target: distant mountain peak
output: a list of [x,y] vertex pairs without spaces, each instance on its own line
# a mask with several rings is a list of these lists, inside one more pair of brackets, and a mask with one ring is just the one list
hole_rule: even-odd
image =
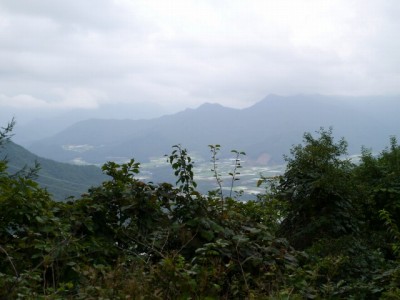
[[215,103],[206,102],[202,104],[196,109],[199,110],[206,110],[220,108],[226,108],[220,104],[216,103]]
[[[357,101],[352,98],[336,96],[319,96],[314,94],[289,96],[270,95],[252,106],[241,109],[225,107],[219,104],[208,103],[170,115],[151,120],[136,120],[115,122],[102,120],[88,122],[79,126],[73,126],[49,138],[37,141],[30,145],[30,150],[42,156],[63,161],[70,161],[78,157],[90,163],[101,164],[113,157],[134,157],[140,161],[146,161],[151,157],[157,157],[166,153],[171,146],[179,143],[203,157],[208,157],[209,151],[206,145],[219,143],[226,149],[244,149],[249,159],[256,159],[266,152],[273,162],[279,162],[282,155],[294,144],[300,142],[304,132],[313,132],[322,126],[326,128],[333,126],[336,137],[344,136],[352,143],[349,147],[349,153],[357,153],[362,145],[379,149],[384,146],[389,135],[399,135],[397,123],[399,110],[398,100],[375,97],[376,102],[364,97]],[[71,145],[77,149],[82,145],[92,145],[91,150],[79,153],[68,151]]]

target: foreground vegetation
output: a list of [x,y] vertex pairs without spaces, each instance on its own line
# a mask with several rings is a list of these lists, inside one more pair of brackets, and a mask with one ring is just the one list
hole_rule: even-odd
[[[400,231],[400,149],[395,139],[391,139],[390,147],[375,157],[364,148],[360,162],[356,165],[345,158],[347,144],[344,140],[334,141],[331,131],[321,129],[316,137],[306,132],[303,144],[293,147],[287,159],[287,169],[283,175],[275,178],[261,178],[258,184],[266,186],[265,192],[252,201],[244,202],[236,201],[234,194],[224,195],[218,168],[218,145],[210,146],[214,176],[219,187],[206,195],[200,194],[193,179],[193,163],[186,150],[176,145],[168,159],[177,178],[176,185],[147,183],[134,179],[141,165],[133,160],[126,164],[106,163],[102,170],[112,179],[99,186],[91,189],[78,200],[67,202],[55,202],[34,180],[35,170],[23,170],[15,175],[7,173],[7,160],[0,161],[0,299],[271,299],[398,299],[400,295]],[[232,186],[239,176],[241,152],[234,151],[236,162],[231,173]],[[13,123],[0,132],[0,147],[7,142]]]

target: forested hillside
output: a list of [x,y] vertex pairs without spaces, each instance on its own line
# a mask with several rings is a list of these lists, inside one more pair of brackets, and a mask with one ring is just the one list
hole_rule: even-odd
[[46,188],[51,195],[57,200],[64,200],[70,196],[79,197],[89,189],[90,187],[98,185],[107,178],[101,171],[101,169],[95,166],[78,166],[65,163],[62,163],[39,157],[31,153],[22,147],[10,141],[1,151],[2,157],[7,159],[7,171],[11,174],[17,172],[25,167],[28,169],[35,166],[35,162],[39,164],[36,181],[42,188]]
[[[400,295],[400,208],[400,147],[394,137],[390,139],[389,147],[376,156],[363,149],[360,163],[355,165],[346,157],[347,143],[344,139],[335,139],[331,130],[322,129],[315,134],[305,133],[301,144],[292,147],[286,159],[287,167],[283,175],[269,178],[260,178],[259,185],[265,186],[265,192],[253,200],[245,202],[236,201],[235,193],[227,193],[219,187],[205,195],[198,192],[193,172],[193,162],[186,149],[178,145],[174,146],[168,159],[176,179],[176,185],[147,183],[135,178],[140,171],[140,164],[133,160],[125,164],[109,162],[102,169],[110,178],[75,201],[57,202],[33,180],[31,172],[20,172],[17,176],[7,173],[7,161],[0,161],[0,299],[279,299],[398,299]],[[218,168],[219,145],[212,145],[213,173],[217,184],[223,175]],[[234,152],[234,165],[229,175],[233,186],[240,177],[240,152]],[[8,126],[0,133],[0,146],[4,147],[13,126]]]

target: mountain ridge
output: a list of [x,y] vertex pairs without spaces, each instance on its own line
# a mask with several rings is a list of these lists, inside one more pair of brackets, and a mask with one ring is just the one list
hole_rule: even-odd
[[[268,163],[278,163],[282,161],[282,155],[288,152],[291,146],[301,142],[302,134],[307,131],[313,132],[322,127],[328,128],[332,126],[336,137],[345,137],[349,142],[349,151],[353,153],[360,150],[362,145],[380,149],[387,144],[390,135],[399,135],[399,129],[395,124],[399,107],[395,103],[399,98],[370,98],[375,100],[372,110],[362,105],[363,96],[358,98],[358,105],[349,97],[310,95],[299,95],[289,97],[270,95],[250,107],[239,109],[228,108],[218,104],[205,103],[196,109],[191,109],[149,120],[88,120],[77,123],[51,137],[31,144],[28,149],[42,156],[66,162],[78,157],[90,163],[104,162],[113,157],[129,158],[133,157],[140,161],[146,161],[151,157],[157,157],[169,152],[172,145],[179,144],[203,156],[209,155],[208,144],[220,144],[225,149],[244,150],[248,155],[248,159],[256,161],[261,157],[267,155],[271,158]],[[93,148],[78,154],[65,149],[66,145],[78,145],[87,144]],[[375,104],[380,100],[380,105]]]

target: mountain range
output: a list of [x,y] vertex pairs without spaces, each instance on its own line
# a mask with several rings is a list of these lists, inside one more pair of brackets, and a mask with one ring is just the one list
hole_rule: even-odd
[[260,165],[269,165],[281,163],[284,154],[288,154],[292,145],[300,143],[304,132],[314,132],[323,127],[328,128],[332,126],[335,138],[345,137],[349,144],[349,154],[359,153],[363,145],[376,151],[382,150],[389,142],[389,136],[400,135],[398,116],[400,112],[399,97],[354,97],[311,95],[300,95],[288,97],[271,95],[252,106],[244,109],[234,109],[215,104],[206,103],[195,109],[187,109],[178,113],[148,120],[91,119],[78,122],[49,137],[29,143],[28,149],[37,155],[63,162],[101,164],[109,160],[122,161],[132,158],[142,162],[169,153],[172,145],[180,144],[196,155],[209,158],[209,144],[220,144],[225,151],[221,153],[223,157],[229,155],[229,150],[234,149],[246,152],[248,162]]

